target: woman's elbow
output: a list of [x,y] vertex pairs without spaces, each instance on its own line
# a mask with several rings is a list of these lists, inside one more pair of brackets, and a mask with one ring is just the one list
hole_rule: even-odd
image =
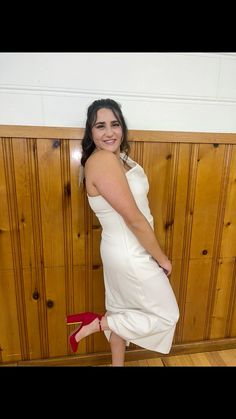
[[124,220],[129,228],[132,230],[140,229],[140,228],[145,220],[143,214],[138,214],[138,215],[131,217],[125,217]]

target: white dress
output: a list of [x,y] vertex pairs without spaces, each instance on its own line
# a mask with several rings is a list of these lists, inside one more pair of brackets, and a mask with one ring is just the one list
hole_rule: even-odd
[[[93,197],[88,196],[89,203],[99,220],[102,227],[101,254],[104,276],[106,313],[109,329],[126,340],[126,347],[131,342],[141,347],[162,353],[168,353],[171,348],[176,324],[179,317],[178,306],[168,278],[153,258],[142,246],[121,217],[101,195]],[[131,190],[138,207],[153,228],[153,218],[150,212],[147,196],[149,186],[147,178],[142,167],[128,157],[127,164],[132,168],[125,174]],[[108,341],[111,331],[104,331]]]

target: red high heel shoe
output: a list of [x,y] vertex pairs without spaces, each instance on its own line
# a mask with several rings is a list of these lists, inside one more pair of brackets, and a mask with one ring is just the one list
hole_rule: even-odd
[[[76,315],[77,316],[77,320],[79,318],[82,323],[75,331],[70,334],[69,338],[69,342],[71,346],[73,352],[76,352],[78,348],[79,342],[76,341],[75,337],[78,332],[82,329],[82,327],[89,324],[97,318],[99,319],[99,325],[100,331],[102,331],[101,324],[100,322],[102,318],[102,315],[90,312],[85,312],[87,313],[81,313]],[[76,316],[74,315],[72,315],[72,316]]]
[[92,312],[85,312],[81,313],[68,315],[67,314],[66,321],[68,325],[81,323],[88,324],[87,321],[90,323],[93,320],[98,317],[100,321],[102,317],[102,315]]
[[78,332],[83,326],[84,325],[80,325],[79,328],[78,328],[71,334],[70,334],[69,338],[69,342],[72,350],[74,353],[77,352],[78,347],[78,343],[80,343],[76,341],[75,336]]

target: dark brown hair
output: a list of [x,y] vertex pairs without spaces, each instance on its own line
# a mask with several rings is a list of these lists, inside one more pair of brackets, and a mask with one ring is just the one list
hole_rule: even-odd
[[130,146],[127,139],[128,135],[128,131],[126,123],[123,115],[121,110],[121,106],[115,101],[111,99],[101,99],[99,100],[95,100],[88,108],[87,113],[87,117],[85,129],[84,136],[82,140],[82,153],[81,162],[82,166],[85,166],[86,161],[93,152],[95,148],[95,145],[92,136],[92,127],[96,121],[97,115],[97,110],[104,108],[110,109],[114,114],[121,125],[123,137],[122,135],[122,141],[120,147],[121,152],[125,153],[127,157],[130,150]]

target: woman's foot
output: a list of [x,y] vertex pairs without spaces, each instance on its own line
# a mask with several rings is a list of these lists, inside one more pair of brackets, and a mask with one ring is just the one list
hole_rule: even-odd
[[75,336],[76,343],[77,342],[78,342],[82,339],[92,334],[101,330],[100,325],[100,320],[97,318],[94,320],[89,324],[82,327]]
[[[83,321],[81,321],[81,325],[69,335],[69,342],[71,346],[71,348],[74,353],[77,351],[79,342],[84,338],[96,332],[105,330],[109,329],[106,317],[97,315],[96,316],[93,320],[89,322],[86,318],[83,325]],[[82,319],[82,314],[78,315],[77,316],[78,318],[79,315]]]

